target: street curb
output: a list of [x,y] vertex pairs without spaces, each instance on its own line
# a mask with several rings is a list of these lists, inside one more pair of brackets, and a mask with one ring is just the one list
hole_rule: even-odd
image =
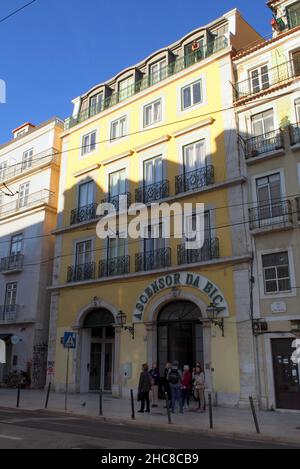
[[125,425],[136,426],[146,428],[161,429],[173,432],[180,432],[184,433],[186,432],[200,434],[206,436],[213,437],[217,436],[229,439],[239,440],[243,440],[266,443],[274,443],[300,447],[300,433],[298,441],[294,440],[292,441],[288,438],[283,437],[279,438],[271,436],[247,432],[237,433],[239,432],[231,432],[215,429],[197,429],[184,426],[174,423],[168,424],[148,422],[116,417],[99,416],[95,415],[95,416],[77,413],[71,410],[68,411],[56,409],[39,409],[40,411],[49,412],[56,412],[72,416],[73,417],[78,416],[78,418],[84,418],[99,421],[121,425]]

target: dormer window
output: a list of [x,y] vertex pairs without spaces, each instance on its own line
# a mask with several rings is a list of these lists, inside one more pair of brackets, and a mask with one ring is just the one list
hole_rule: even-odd
[[150,84],[152,85],[159,82],[164,79],[167,75],[167,63],[166,59],[162,59],[150,65],[149,72],[150,70]]
[[204,39],[203,37],[196,39],[184,46],[184,48],[185,62],[186,66],[190,65],[202,59],[203,55],[203,51]]
[[19,137],[25,134],[27,131],[26,129],[24,129],[20,130],[20,131],[16,133],[16,137]]
[[101,92],[91,97],[90,100],[89,105],[90,103],[89,109],[90,107],[90,116],[93,116],[98,113],[101,112],[103,105],[103,92]]
[[127,78],[123,80],[120,81],[118,85],[119,99],[119,101],[126,99],[134,94],[134,76],[132,75]]

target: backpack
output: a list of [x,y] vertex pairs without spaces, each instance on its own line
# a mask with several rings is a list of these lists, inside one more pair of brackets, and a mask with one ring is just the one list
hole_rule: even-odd
[[175,385],[179,384],[180,380],[180,376],[178,370],[179,369],[171,369],[170,374],[169,372],[168,380],[171,385]]

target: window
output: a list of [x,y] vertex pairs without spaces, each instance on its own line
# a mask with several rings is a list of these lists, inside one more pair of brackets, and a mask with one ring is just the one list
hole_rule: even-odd
[[25,207],[28,203],[29,189],[30,183],[28,182],[19,186],[19,195],[18,204],[19,208]]
[[250,72],[250,78],[251,82],[252,92],[255,93],[259,92],[259,91],[267,88],[270,86],[269,79],[268,66],[264,65],[255,69]]
[[145,127],[153,124],[161,120],[162,118],[162,104],[161,99],[155,101],[144,106],[143,111],[143,126]]
[[126,135],[127,125],[127,120],[126,116],[124,116],[116,120],[111,123],[110,136],[110,140],[112,141],[123,137]]
[[118,236],[114,238],[107,238],[108,245],[107,254],[107,258],[110,259],[121,257],[125,256],[125,243],[126,239],[125,238],[121,238]]
[[0,180],[4,180],[5,178],[6,173],[7,163],[5,160],[4,162],[0,163]]
[[[300,120],[300,99],[297,99],[295,102],[295,109],[296,119],[299,124]],[[1,169],[0,171],[1,173]]]
[[119,101],[121,101],[133,95],[134,93],[134,78],[132,74],[131,76],[119,82],[118,88],[119,94]]
[[94,202],[94,182],[92,181],[87,181],[87,182],[80,184],[78,190],[78,208],[86,207]]
[[27,131],[26,129],[22,129],[24,130],[20,130],[20,131],[16,133],[16,137],[19,137],[25,134]]
[[[298,50],[292,53],[293,71],[295,76],[296,76],[300,75],[300,50]],[[300,8],[299,10],[299,16],[300,14]],[[300,19],[300,16],[299,17]]]
[[90,98],[90,116],[92,116],[98,113],[102,110],[103,100],[103,92],[102,92],[95,95]]
[[186,86],[181,89],[181,100],[182,110],[186,109],[195,105],[201,102],[202,100],[202,82],[203,81],[199,80],[187,86]]
[[146,186],[149,185],[159,182],[161,182],[163,178],[162,175],[162,156],[158,156],[144,161],[144,183]]
[[125,194],[126,190],[126,176],[125,169],[121,169],[121,170],[109,174],[109,194],[110,198],[113,197],[123,194]]
[[90,239],[86,241],[76,243],[76,250],[75,265],[78,266],[90,263],[91,261],[92,255],[92,243]]
[[167,71],[166,66],[167,68],[167,63],[165,59],[164,59],[150,65],[150,83],[153,84],[159,82],[164,79],[167,75]]
[[261,136],[265,134],[274,130],[274,123],[273,110],[271,109],[258,114],[254,115],[251,120],[252,126],[252,130],[253,136]]
[[282,252],[278,253],[274,253],[270,254],[262,255],[262,260],[264,283],[264,287],[265,293],[275,293],[287,291],[291,291],[290,276],[289,267],[288,252]]
[[29,149],[31,150],[26,151],[23,153],[22,164],[22,171],[23,171],[30,168],[32,166],[33,150],[34,149]]
[[13,259],[19,255],[22,251],[23,235],[24,234],[20,233],[11,237],[10,250],[10,258]]
[[12,282],[7,284],[6,283],[5,300],[5,310],[8,311],[12,309],[16,305],[17,287],[17,282]]
[[190,172],[198,169],[206,165],[205,146],[205,140],[201,140],[185,146],[184,145],[183,150],[184,172]]
[[266,219],[283,216],[283,205],[281,201],[282,194],[281,193],[281,184],[280,173],[274,173],[274,174],[256,179],[256,185],[257,199],[259,211],[259,219]]
[[189,66],[195,63],[203,58],[203,52],[204,38],[202,37],[188,44],[184,47],[185,61],[185,66]]
[[96,146],[96,131],[94,131],[90,133],[83,136],[82,139],[82,145],[81,154],[84,155],[85,155],[95,150]]
[[[185,218],[185,241],[191,241],[194,239],[192,239],[197,228],[197,218],[201,215],[196,213],[192,213],[191,215],[187,215]],[[211,234],[210,215],[209,211],[204,212],[204,240],[210,240],[211,238]]]
[[145,229],[144,246],[144,251],[147,252],[151,252],[156,251],[165,247],[165,238],[163,235],[163,224],[160,222],[156,223],[153,223],[150,225],[144,228]]
[[300,24],[300,4],[298,1],[287,8],[287,13],[289,29],[297,26]]

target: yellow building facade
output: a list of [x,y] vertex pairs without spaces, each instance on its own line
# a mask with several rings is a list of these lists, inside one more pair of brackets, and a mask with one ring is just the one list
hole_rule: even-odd
[[[233,80],[232,53],[261,37],[243,19],[235,9],[215,21],[188,34],[175,43],[156,52],[140,63],[123,71],[112,79],[93,88],[74,100],[74,115],[67,120],[62,139],[62,154],[56,246],[51,304],[48,365],[54,373],[53,381],[57,391],[65,390],[67,353],[61,341],[65,331],[77,332],[77,347],[70,351],[69,389],[75,392],[84,392],[102,389],[116,396],[128,396],[131,388],[136,390],[142,362],[157,362],[162,375],[166,361],[179,360],[181,366],[201,362],[205,370],[207,391],[212,392],[216,402],[231,405],[241,405],[256,391],[251,324],[249,320],[249,267],[251,252],[244,201],[246,188],[239,161],[232,86]],[[174,231],[167,240],[161,234],[162,219],[158,219],[153,231],[144,239],[121,238],[122,227],[118,225],[110,240],[100,240],[95,229],[101,217],[97,213],[97,206],[103,200],[111,203],[121,212],[119,195],[126,195],[128,203],[143,202],[149,207],[154,203],[205,204],[205,239],[202,249],[185,250],[184,237],[176,239]],[[213,320],[207,309],[212,302],[218,307]],[[184,217],[184,226],[194,222],[196,213],[191,212],[188,219]]]

